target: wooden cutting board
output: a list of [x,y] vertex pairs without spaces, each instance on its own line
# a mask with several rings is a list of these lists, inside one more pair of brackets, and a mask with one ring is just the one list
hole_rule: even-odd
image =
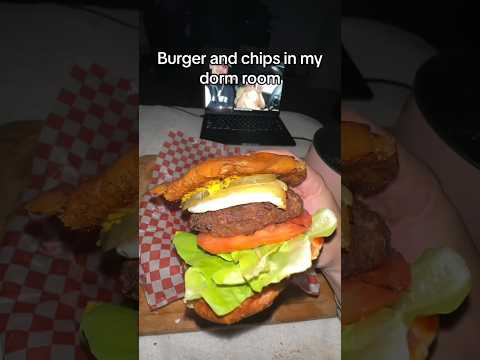
[[[292,284],[285,290],[281,294],[276,300],[273,306],[262,313],[245,320],[238,324],[228,327],[255,326],[266,324],[270,324],[309,320],[325,318],[331,318],[336,316],[336,306],[333,292],[323,275],[318,274],[320,285],[320,295],[316,297],[309,296]],[[224,329],[226,326],[212,324],[196,316],[192,310],[186,308],[183,301],[179,300],[152,312],[147,304],[143,289],[140,288],[139,321],[139,331],[140,335],[150,335],[180,332],[197,331],[204,329]]]

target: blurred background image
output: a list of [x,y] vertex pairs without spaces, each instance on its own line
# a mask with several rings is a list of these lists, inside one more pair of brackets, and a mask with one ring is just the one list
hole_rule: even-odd
[[[138,283],[137,212],[130,211],[138,205],[138,70],[139,18],[137,8],[124,1],[66,1],[58,2],[36,1],[0,2],[1,40],[2,47],[0,86],[0,199],[0,359],[83,359],[111,357],[116,358],[134,358],[138,355],[137,316]],[[105,174],[118,172],[109,186],[101,186]],[[66,220],[67,207],[82,208],[81,212]],[[32,205],[43,198],[52,212]],[[86,188],[97,186],[96,195]],[[111,323],[116,323],[118,331],[112,332]],[[119,203],[115,193],[124,198]],[[112,333],[110,338],[99,334]]]
[[[342,250],[342,289],[346,322],[361,301],[354,293],[354,280],[364,272],[382,268],[379,262],[389,263],[384,256],[392,251],[400,252],[417,275],[412,277],[413,289],[418,281],[420,255],[428,248],[449,248],[461,255],[471,274],[470,285],[460,279],[434,278],[443,285],[430,293],[431,302],[422,305],[432,310],[449,291],[447,285],[465,286],[463,294],[457,293],[459,302],[437,318],[438,325],[430,318],[423,318],[423,325],[414,323],[409,330],[409,344],[410,359],[420,343],[424,345],[422,358],[442,359],[451,357],[470,358],[478,352],[478,346],[472,334],[478,332],[480,294],[478,286],[480,233],[476,213],[480,192],[475,184],[480,181],[479,142],[479,126],[474,119],[478,113],[476,102],[479,71],[474,62],[474,50],[478,45],[473,16],[473,4],[463,1],[452,3],[368,1],[364,2],[342,1],[342,43],[343,47],[342,76],[342,180],[353,192],[352,227],[353,248]],[[373,223],[386,225],[390,233],[383,233],[380,226],[370,232],[362,228],[370,210],[380,215],[369,218]],[[342,349],[355,358],[359,353],[343,346],[355,338],[355,331],[344,332]],[[366,160],[360,153],[383,153],[383,161]],[[431,269],[454,266],[454,259],[446,257]],[[374,288],[364,293],[367,299],[370,295],[381,303],[385,300]],[[424,328],[423,337],[412,336],[415,328]],[[425,289],[434,283],[434,279],[425,277]],[[372,187],[364,185],[370,180],[377,184]],[[377,150],[370,148],[368,144],[377,143]],[[356,299],[357,305],[349,304],[349,299]],[[382,275],[384,284],[393,284]],[[390,242],[386,247],[381,243],[386,239]],[[378,325],[386,326],[385,317]],[[361,261],[363,253],[370,260]],[[387,337],[382,337],[383,344],[388,344]],[[359,156],[355,162],[353,153]],[[390,161],[397,158],[396,165]]]

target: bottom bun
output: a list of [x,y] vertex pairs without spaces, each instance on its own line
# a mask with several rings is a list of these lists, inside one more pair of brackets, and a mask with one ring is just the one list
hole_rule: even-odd
[[261,292],[245,300],[238,308],[224,316],[217,316],[210,307],[203,299],[197,300],[194,303],[194,312],[202,318],[211,322],[228,325],[236,323],[246,318],[256,314],[271,306],[276,297],[278,296],[285,287],[282,283],[273,285],[266,288]]
[[428,356],[429,352],[429,348],[435,339],[437,335],[439,327],[439,319],[438,315],[431,315],[433,316],[418,317],[415,319],[408,332],[407,336],[410,355],[410,360],[425,360]]
[[[285,287],[285,285],[283,282],[269,286],[261,292],[245,300],[238,308],[224,316],[217,316],[207,303],[202,298],[193,302],[193,308],[197,315],[204,319],[214,323],[229,325],[236,323],[246,318],[256,314],[271,306],[276,297],[278,296]],[[311,248],[312,260],[317,258],[323,246],[324,239],[320,237],[312,240],[311,243]]]

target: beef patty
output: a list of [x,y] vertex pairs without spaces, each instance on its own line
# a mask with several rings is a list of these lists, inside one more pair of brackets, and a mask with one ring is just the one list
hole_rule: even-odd
[[287,192],[287,206],[285,210],[281,209],[270,203],[265,202],[234,206],[221,210],[195,214],[191,214],[190,219],[190,227],[199,232],[210,233],[216,236],[226,237],[240,235],[249,235],[271,224],[278,224],[301,215],[303,211],[303,202],[299,195],[289,189]]
[[390,233],[389,229],[380,215],[370,209],[363,203],[356,199],[352,207],[350,223],[351,229],[351,242],[348,251],[342,250],[342,278],[346,278],[352,275],[368,271],[379,266],[390,252]]

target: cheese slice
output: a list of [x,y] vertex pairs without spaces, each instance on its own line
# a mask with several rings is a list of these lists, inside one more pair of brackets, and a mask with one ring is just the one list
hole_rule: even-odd
[[215,211],[235,206],[252,203],[269,202],[280,208],[285,209],[286,207],[286,195],[287,185],[278,179],[267,183],[241,185],[221,190],[212,195],[208,196],[202,200],[194,202],[187,208],[190,213],[202,213],[210,211]]

